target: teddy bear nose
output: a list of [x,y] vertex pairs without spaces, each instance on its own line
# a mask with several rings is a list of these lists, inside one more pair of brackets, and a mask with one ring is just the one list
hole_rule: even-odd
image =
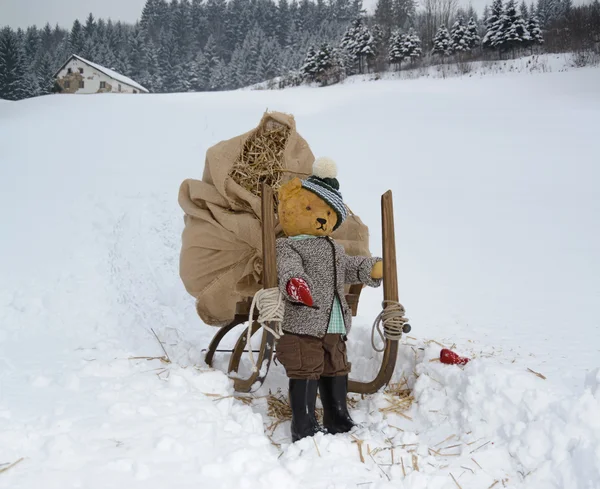
[[317,218],[317,221],[321,224],[326,224],[327,222],[327,220],[323,218]]

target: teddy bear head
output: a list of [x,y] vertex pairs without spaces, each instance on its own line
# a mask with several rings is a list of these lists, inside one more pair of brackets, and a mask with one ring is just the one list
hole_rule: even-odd
[[283,185],[278,191],[279,205],[278,210],[280,223],[284,232],[287,236],[295,236],[304,234],[315,236],[328,236],[339,227],[346,217],[346,210],[339,189],[339,184],[336,178],[337,170],[334,162],[327,158],[320,158],[313,164],[313,175],[304,181],[295,178]]

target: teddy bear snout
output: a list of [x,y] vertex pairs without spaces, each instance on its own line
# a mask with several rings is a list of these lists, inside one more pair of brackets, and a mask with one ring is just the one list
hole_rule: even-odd
[[327,220],[323,218],[317,218],[317,221],[321,224],[323,225],[327,223]]

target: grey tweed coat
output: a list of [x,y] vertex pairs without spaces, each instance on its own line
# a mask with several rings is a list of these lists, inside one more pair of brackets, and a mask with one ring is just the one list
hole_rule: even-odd
[[[346,331],[350,332],[352,313],[345,299],[344,284],[362,283],[374,287],[380,286],[381,280],[372,279],[370,275],[373,265],[382,258],[374,257],[350,256],[345,253],[344,248],[329,237],[315,237],[308,239],[296,240],[281,238],[276,241],[278,277],[279,288],[286,299],[284,318],[282,326],[284,332],[314,336],[322,338],[327,331],[335,294],[337,294],[342,309]],[[286,287],[289,280],[294,277],[304,279],[310,288],[314,304],[310,307],[296,301],[287,294]]]

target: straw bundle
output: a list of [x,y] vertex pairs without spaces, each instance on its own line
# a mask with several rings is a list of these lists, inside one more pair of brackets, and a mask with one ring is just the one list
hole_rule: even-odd
[[261,183],[266,183],[276,191],[281,186],[283,174],[286,170],[283,166],[283,157],[284,149],[291,131],[289,127],[274,120],[269,119],[264,126],[259,128],[256,133],[248,138],[238,159],[231,170],[230,175],[235,182],[253,194],[259,196],[261,195]]

